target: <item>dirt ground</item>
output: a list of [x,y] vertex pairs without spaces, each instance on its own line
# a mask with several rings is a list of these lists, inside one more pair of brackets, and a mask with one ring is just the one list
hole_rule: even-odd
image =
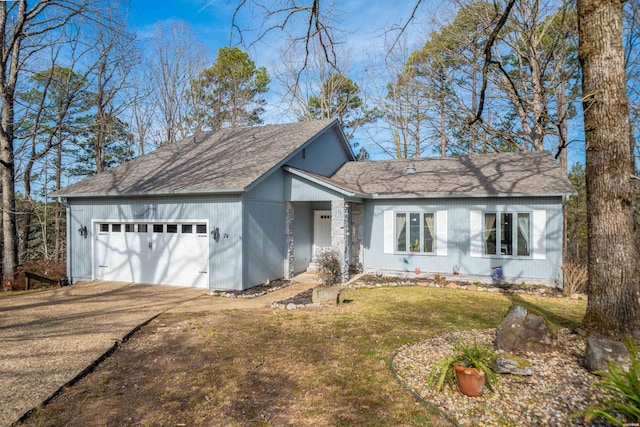
[[[66,278],[66,264],[63,262],[56,262],[49,260],[41,260],[37,261],[28,261],[18,266],[15,280],[11,282],[11,286],[6,287],[6,291],[22,291],[26,289],[26,281],[24,273],[29,272],[54,280],[61,280]],[[32,280],[30,284],[30,289],[42,289],[52,287],[52,285],[38,281]]]
[[[339,306],[290,311],[266,308],[204,312],[175,311],[161,316],[144,327],[92,373],[64,391],[50,403],[20,425],[27,426],[316,426],[439,426],[446,425],[433,411],[417,402],[390,374],[388,363],[393,353],[403,345],[420,341],[447,330],[484,328],[497,325],[512,303],[508,296],[456,290],[412,287],[350,290],[346,296],[348,303]],[[543,306],[551,319],[577,325],[585,309],[582,302],[526,297],[535,307]]]
[[350,326],[357,304],[348,304],[342,307],[292,312],[272,309],[234,310],[215,313],[176,313],[163,315],[146,326],[94,371],[37,412],[22,425],[35,426],[120,426],[124,425],[211,426],[229,426],[424,425],[430,421],[440,422],[396,383],[387,368],[388,346],[384,344],[381,354],[369,344],[387,327],[381,322],[374,329]]

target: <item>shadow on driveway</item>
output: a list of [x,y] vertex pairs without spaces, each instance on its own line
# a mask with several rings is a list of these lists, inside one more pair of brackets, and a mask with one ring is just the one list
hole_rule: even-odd
[[109,282],[85,282],[70,286],[41,292],[0,298],[0,389],[4,394],[0,408],[0,426],[9,426],[29,411],[54,396],[60,388],[72,381],[116,348],[117,344],[128,336],[140,326],[165,311],[206,294],[207,290],[178,287]]

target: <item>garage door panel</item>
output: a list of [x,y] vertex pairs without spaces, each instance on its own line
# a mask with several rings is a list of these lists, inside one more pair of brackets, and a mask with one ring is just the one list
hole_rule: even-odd
[[[94,250],[94,266],[96,279],[102,280],[127,281],[140,283],[161,284],[208,288],[208,264],[209,242],[208,235],[203,227],[196,228],[196,224],[164,223],[166,224],[148,224],[144,228],[146,232],[139,232],[137,228],[126,227],[130,232],[98,232]],[[205,233],[196,234],[196,229]],[[103,225],[97,224],[98,230]]]

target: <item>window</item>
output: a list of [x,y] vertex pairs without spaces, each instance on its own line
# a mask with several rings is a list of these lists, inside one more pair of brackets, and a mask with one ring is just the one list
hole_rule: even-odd
[[121,224],[112,224],[112,232],[121,232]]
[[177,233],[178,229],[178,228],[177,224],[167,224],[167,233],[173,233],[171,234]]
[[138,224],[138,232],[141,233],[147,233],[148,229],[148,225],[146,224]]
[[[413,252],[430,253],[434,252],[435,222],[435,217],[433,213],[421,213],[414,212],[410,213],[395,213],[395,248],[397,252]],[[409,223],[407,228],[407,218]]]
[[485,213],[484,216],[483,226],[484,254],[489,255],[516,256],[529,256],[531,253],[531,219],[529,213],[520,213],[504,212],[499,214],[495,213]]
[[207,225],[205,224],[197,224],[196,227],[196,233],[199,234],[206,234],[207,232]]
[[163,233],[163,224],[153,224],[153,232],[156,233]]
[[125,232],[134,232],[134,224],[125,224]]
[[189,234],[193,232],[193,226],[190,224],[183,224],[181,227],[181,232],[184,234]]
[[109,230],[109,224],[100,224],[100,232],[108,232]]

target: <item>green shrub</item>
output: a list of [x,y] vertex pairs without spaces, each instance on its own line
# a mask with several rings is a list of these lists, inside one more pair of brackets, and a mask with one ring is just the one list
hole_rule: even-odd
[[602,417],[618,426],[623,426],[640,422],[640,361],[637,346],[631,337],[627,337],[625,341],[630,357],[630,365],[628,370],[622,369],[615,365],[609,360],[607,362],[608,366],[608,370],[597,372],[605,378],[594,385],[601,388],[609,393],[611,397],[607,399],[600,404],[589,408],[585,412],[585,420],[588,422],[595,418]]
[[442,359],[435,363],[430,372],[428,380],[429,387],[441,390],[446,385],[453,386],[455,383],[455,373],[454,366],[458,365],[470,367],[477,369],[485,373],[486,379],[486,385],[489,390],[492,390],[492,385],[497,382],[497,374],[492,370],[498,355],[487,345],[479,344],[475,340],[471,345],[462,341],[453,346],[453,355]]

